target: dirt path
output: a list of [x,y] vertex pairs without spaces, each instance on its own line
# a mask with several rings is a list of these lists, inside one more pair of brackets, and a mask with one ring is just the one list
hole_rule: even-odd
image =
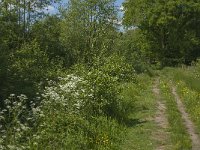
[[166,114],[166,108],[165,104],[161,99],[160,93],[160,89],[158,88],[159,80],[160,79],[156,79],[156,80],[154,84],[153,91],[157,99],[157,110],[156,115],[154,119],[158,126],[157,132],[156,130],[154,134],[153,132],[153,137],[154,137],[157,142],[158,140],[158,148],[157,146],[156,150],[165,150],[167,148],[168,138],[169,140],[169,135],[166,130],[168,127],[168,122]]
[[190,119],[188,113],[187,113],[183,104],[181,101],[181,100],[176,91],[176,89],[173,85],[172,90],[172,92],[175,97],[179,111],[181,112],[184,123],[187,129],[187,131],[189,134],[192,141],[192,150],[200,150],[200,139],[198,135],[195,131],[196,131],[195,128],[195,127],[193,123]]

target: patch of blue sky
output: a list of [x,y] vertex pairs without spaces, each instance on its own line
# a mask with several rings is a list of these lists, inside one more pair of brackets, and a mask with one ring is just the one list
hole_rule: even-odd
[[124,1],[125,0],[117,0],[116,3],[117,6],[121,6]]
[[[54,4],[54,6],[48,6],[44,9],[47,10],[44,12],[51,14],[56,14],[58,11],[57,6],[58,8],[58,4]],[[122,5],[122,3],[126,0],[116,0],[116,6],[120,8]],[[61,4],[65,4],[70,0],[61,0]]]
[[[123,0],[116,0],[116,4],[119,5],[120,5],[125,1]],[[67,0],[62,0],[63,3],[67,3],[69,1]]]

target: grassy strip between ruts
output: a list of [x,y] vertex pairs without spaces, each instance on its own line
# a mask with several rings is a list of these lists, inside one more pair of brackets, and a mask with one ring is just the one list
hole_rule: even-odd
[[129,121],[126,128],[127,134],[124,143],[121,147],[121,149],[126,150],[155,150],[156,145],[156,141],[152,137],[152,132],[156,130],[156,126],[152,118],[154,117],[156,110],[156,103],[155,98],[152,92],[152,81],[149,77],[144,75],[140,75],[140,84],[136,85],[132,84],[126,84],[127,88],[123,91],[122,95],[127,99],[127,98],[131,98],[135,102],[135,106],[136,106],[132,113],[129,117]]
[[176,150],[190,150],[191,148],[191,141],[188,134],[187,135],[186,129],[183,123],[182,117],[177,107],[177,105],[174,97],[172,94],[171,90],[171,86],[169,83],[169,81],[161,80],[160,82],[160,86],[162,97],[162,99],[166,101],[166,105],[167,109],[166,111],[169,123],[169,130],[172,147],[171,149]]

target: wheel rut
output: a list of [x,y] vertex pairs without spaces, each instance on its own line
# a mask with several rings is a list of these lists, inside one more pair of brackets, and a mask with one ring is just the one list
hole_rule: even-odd
[[156,131],[153,134],[153,136],[158,143],[158,145],[156,149],[157,150],[163,150],[167,149],[167,142],[169,138],[169,135],[167,131],[165,130],[167,129],[169,124],[168,121],[166,114],[166,106],[165,104],[161,99],[160,89],[158,87],[159,83],[159,79],[156,79],[155,84],[154,82],[153,92],[157,100],[157,110],[154,120],[158,127]]
[[182,116],[183,121],[186,127],[188,133],[189,133],[191,141],[192,141],[192,150],[200,150],[200,140],[199,136],[196,132],[195,126],[191,120],[187,112],[186,111],[185,107],[182,102],[180,97],[179,96],[176,91],[176,87],[172,86],[172,92],[175,98],[177,105],[178,108]]

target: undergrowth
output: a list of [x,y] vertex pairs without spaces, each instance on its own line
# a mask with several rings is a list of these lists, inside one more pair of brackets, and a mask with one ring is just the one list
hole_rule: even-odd
[[[93,67],[89,67],[82,65],[75,65],[72,69],[53,80],[46,80],[47,83],[44,89],[37,93],[35,93],[34,101],[32,101],[25,95],[18,96],[12,93],[4,102],[4,107],[0,111],[0,149],[5,150],[38,150],[43,149],[50,150],[54,149],[95,150],[118,150],[124,138],[126,126],[130,121],[130,115],[136,106],[137,96],[140,95],[142,86],[138,86],[142,81],[137,78],[134,70],[126,63],[124,58],[116,56],[112,56],[106,63],[96,63]],[[122,91],[126,91],[129,86],[124,85],[128,82],[135,88],[131,88],[129,92],[134,94],[128,96],[123,96]],[[112,63],[113,58],[116,63]]]

